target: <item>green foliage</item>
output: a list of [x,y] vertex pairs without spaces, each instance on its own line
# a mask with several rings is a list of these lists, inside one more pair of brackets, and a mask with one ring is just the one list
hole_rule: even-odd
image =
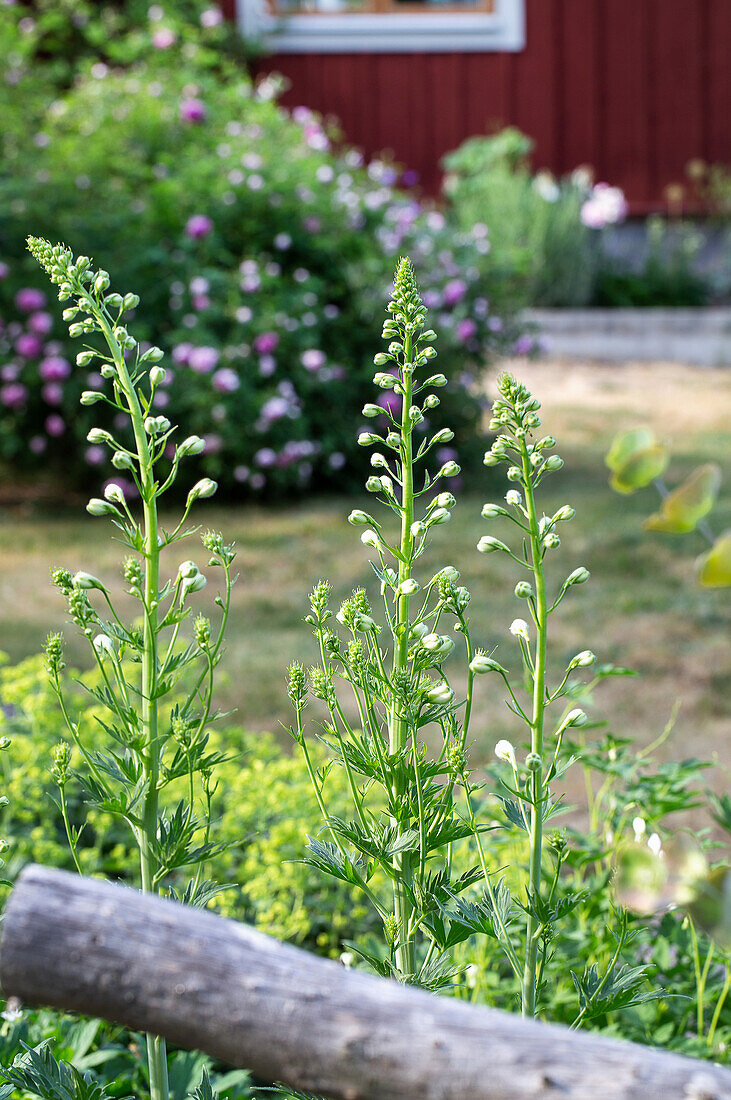
[[[307,108],[286,112],[275,102],[280,85],[271,77],[254,85],[194,20],[167,50],[151,48],[152,37],[168,24],[171,7],[162,22],[142,19],[132,38],[149,43],[128,68],[81,62],[69,89],[48,88],[30,117],[25,94],[15,85],[4,116],[4,149],[0,174],[0,317],[0,353],[6,370],[0,390],[0,459],[23,471],[63,467],[66,482],[98,477],[99,449],[84,445],[92,414],[76,406],[93,366],[74,368],[70,343],[36,297],[42,285],[23,251],[32,211],[33,232],[90,254],[140,295],[133,317],[137,339],[157,343],[175,359],[158,400],[167,402],[166,414],[207,438],[200,467],[227,489],[243,493],[297,493],[311,485],[323,489],[357,477],[354,436],[369,386],[368,351],[378,331],[380,304],[390,279],[394,254],[407,247],[421,264],[424,289],[442,316],[444,358],[452,364],[443,409],[466,456],[475,451],[474,432],[482,410],[473,385],[475,371],[493,351],[511,345],[519,331],[505,280],[490,268],[489,241],[476,239],[395,186],[400,172],[380,159],[367,165]],[[105,9],[89,16],[88,30],[104,41]],[[15,55],[12,50],[0,60],[0,77]],[[111,413],[101,426],[112,429]]]
[[517,130],[507,129],[491,137],[473,137],[443,159],[446,171],[445,192],[460,224],[464,226],[485,225],[489,232],[495,264],[511,275],[527,304],[549,306],[588,304],[592,297],[596,260],[592,231],[581,223],[581,208],[591,191],[589,177],[580,172],[559,182],[547,173],[531,174],[529,161],[533,143]]
[[603,255],[596,274],[595,305],[622,308],[643,307],[697,307],[708,303],[711,289],[706,278],[696,271],[695,263],[702,239],[693,227],[681,222],[667,222],[657,216],[648,220],[648,248],[638,268],[629,268],[627,264]]
[[719,588],[731,586],[731,533],[714,534],[706,519],[715,506],[721,483],[721,468],[715,463],[707,463],[696,468],[673,490],[669,490],[662,476],[670,461],[670,454],[647,427],[619,431],[615,437],[605,458],[606,464],[611,471],[610,484],[616,492],[630,494],[653,483],[660,497],[660,508],[644,521],[645,530],[668,534],[687,534],[698,531],[711,547],[695,561],[698,582],[704,587]]

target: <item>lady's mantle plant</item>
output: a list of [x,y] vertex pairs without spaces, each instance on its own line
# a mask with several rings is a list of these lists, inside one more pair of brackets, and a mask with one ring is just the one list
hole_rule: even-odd
[[[214,884],[203,880],[203,865],[216,848],[210,837],[213,770],[225,757],[208,748],[208,727],[212,719],[213,674],[219,660],[230,604],[234,550],[214,531],[201,536],[212,567],[223,570],[223,593],[215,596],[221,619],[216,631],[203,615],[195,617],[191,640],[184,640],[184,625],[191,615],[190,598],[204,587],[207,579],[192,560],[183,561],[170,579],[161,578],[161,553],[194,533],[185,527],[193,504],[214,494],[217,484],[205,478],[191,488],[181,518],[171,532],[160,528],[158,503],[176,481],[182,459],[203,451],[203,440],[194,435],[175,445],[173,424],[155,411],[155,397],[165,375],[156,346],[141,354],[122,317],[139,303],[136,295],[109,292],[109,274],[93,270],[90,259],[30,237],[29,249],[57,286],[71,337],[100,334],[106,343],[105,352],[89,346],[76,356],[79,367],[95,363],[110,389],[83,392],[82,405],[104,404],[131,421],[134,444],[127,449],[110,432],[95,427],[89,433],[89,442],[109,449],[115,469],[134,482],[141,501],[141,516],[133,515],[121,484],[109,482],[103,498],[92,499],[86,507],[93,516],[108,516],[120,533],[116,537],[130,552],[122,567],[129,594],[140,603],[140,623],[124,624],[105,584],[91,573],[54,570],[54,581],[68,601],[71,618],[89,642],[101,676],[101,687],[89,689],[107,713],[100,721],[110,739],[107,752],[91,751],[85,746],[83,732],[64,706],[62,641],[60,635],[49,635],[46,650],[49,675],[67,722],[70,737],[84,764],[80,771],[71,771],[72,748],[65,742],[56,749],[54,771],[71,850],[79,872],[78,830],[72,826],[66,808],[66,787],[73,777],[82,785],[87,802],[127,822],[139,849],[142,891],[168,894],[202,906],[217,892]],[[165,1041],[151,1034],[147,1039],[151,1100],[169,1098]],[[172,783],[184,784],[188,797],[166,806],[165,795]],[[196,871],[183,889],[179,876],[184,868]]]

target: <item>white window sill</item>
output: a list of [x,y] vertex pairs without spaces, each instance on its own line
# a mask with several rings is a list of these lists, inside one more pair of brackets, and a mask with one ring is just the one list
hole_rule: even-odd
[[345,52],[437,52],[520,51],[525,45],[524,0],[498,0],[493,13],[457,12],[442,12],[371,14],[301,14],[273,17],[266,10],[264,0],[239,0],[239,23],[244,35],[265,40],[267,47],[274,53]]

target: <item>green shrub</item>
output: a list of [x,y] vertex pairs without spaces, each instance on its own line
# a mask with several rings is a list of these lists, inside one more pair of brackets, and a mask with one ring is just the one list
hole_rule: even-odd
[[[157,401],[167,414],[208,439],[201,469],[229,490],[267,494],[344,486],[359,477],[354,448],[361,408],[369,393],[368,352],[380,328],[380,303],[390,281],[394,255],[407,248],[418,264],[426,296],[439,317],[445,371],[451,378],[433,425],[451,424],[463,462],[475,450],[474,433],[482,411],[472,381],[492,351],[515,342],[510,286],[490,265],[489,242],[462,231],[397,187],[398,170],[378,160],[366,166],[358,152],[340,147],[318,117],[303,107],[288,113],[276,104],[277,81],[252,82],[223,53],[210,65],[211,50],[189,23],[167,49],[141,49],[161,24],[143,22],[123,40],[138,43],[131,67],[120,68],[118,55],[84,64],[67,91],[46,81],[26,116],[24,67],[14,50],[0,60],[0,89],[12,70],[15,94],[2,103],[6,117],[0,185],[0,458],[20,471],[62,466],[67,480],[91,481],[102,454],[84,441],[92,420],[78,406],[79,393],[90,384],[87,370],[72,368],[74,357],[64,329],[46,309],[48,294],[24,249],[28,231],[88,253],[142,298],[134,318],[135,333],[170,352],[175,365]],[[90,16],[87,29],[104,40],[102,16]]]

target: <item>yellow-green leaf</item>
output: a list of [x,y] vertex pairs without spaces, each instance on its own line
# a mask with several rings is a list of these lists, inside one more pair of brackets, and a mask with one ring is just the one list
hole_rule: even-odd
[[613,473],[610,479],[610,485],[615,491],[625,494],[632,493],[646,486],[662,475],[668,465],[669,457],[666,451],[661,445],[657,443],[634,453],[620,466]]
[[656,446],[656,440],[652,431],[647,426],[619,432],[614,438],[605,459],[605,463],[612,471],[617,472],[628,462],[639,453]]
[[695,529],[698,524],[712,509],[721,483],[721,470],[716,464],[707,464],[698,468],[676,489],[663,500],[660,510],[648,518],[644,525],[646,529],[668,533],[686,533]]
[[707,553],[698,558],[696,565],[698,580],[703,587],[726,587],[731,586],[731,529],[720,535]]

